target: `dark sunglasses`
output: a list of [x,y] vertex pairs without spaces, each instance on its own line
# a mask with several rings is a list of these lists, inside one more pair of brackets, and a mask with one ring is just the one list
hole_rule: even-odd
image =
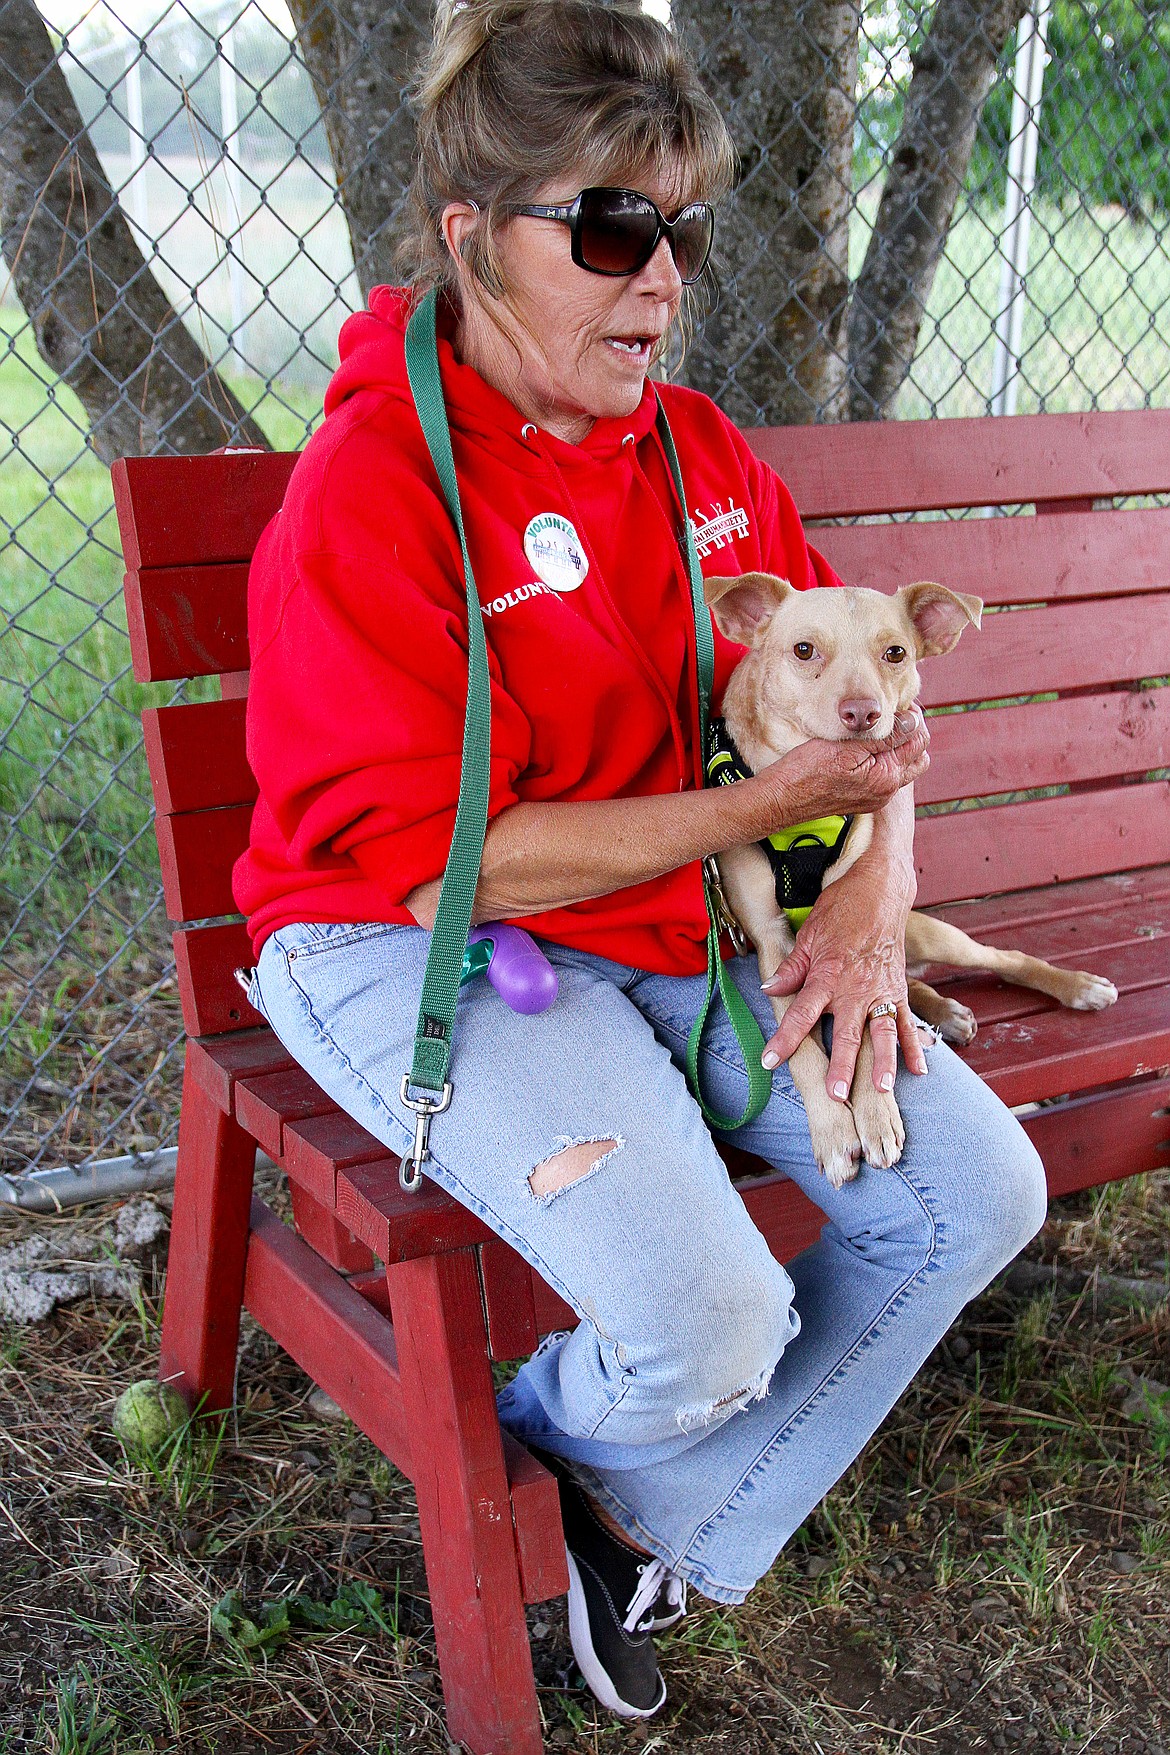
[[681,280],[689,286],[699,278],[711,252],[715,214],[709,202],[694,202],[683,208],[673,221],[666,219],[652,199],[640,193],[619,188],[597,187],[583,190],[571,203],[556,205],[523,205],[510,208],[515,215],[557,220],[569,224],[572,260],[586,271],[621,278],[639,272],[650,260],[663,236],[667,238]]

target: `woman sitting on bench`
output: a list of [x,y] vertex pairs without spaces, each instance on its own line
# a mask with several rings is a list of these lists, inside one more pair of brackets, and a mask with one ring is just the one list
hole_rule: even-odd
[[[492,680],[489,822],[474,917],[526,925],[559,972],[559,999],[538,1017],[517,1016],[482,981],[465,989],[456,1028],[453,1106],[434,1127],[427,1173],[521,1253],[582,1318],[573,1333],[551,1335],[498,1399],[502,1423],[556,1469],[570,1560],[572,1648],[592,1691],[617,1714],[649,1717],[666,1699],[651,1636],[683,1614],[686,1582],[717,1603],[738,1604],[854,1458],[961,1309],[1039,1229],[1046,1205],[1041,1162],[1008,1110],[942,1043],[923,1045],[907,1006],[902,936],[913,893],[911,783],[926,765],[922,718],[910,715],[859,779],[837,744],[812,742],[737,786],[704,790],[683,518],[710,576],[764,569],[803,588],[837,581],[806,541],[790,495],[712,402],[647,376],[677,333],[686,287],[705,271],[717,198],[730,186],[733,151],[724,125],[671,32],[639,10],[582,0],[474,0],[444,12],[421,78],[411,284],[379,289],[343,329],[323,424],[306,448],[250,573],[249,756],[260,786],[250,845],[234,876],[258,960],[251,996],[289,1050],[333,1099],[397,1153],[413,1140],[413,1114],[399,1100],[459,785],[468,660],[462,553],[420,430],[404,364],[404,328],[422,292],[439,289],[439,360],[470,551],[483,603]],[[702,856],[838,810],[875,813],[873,847],[815,904],[783,982],[797,996],[778,1032],[752,955],[729,965],[768,1042],[773,1094],[734,1142],[791,1176],[829,1216],[822,1238],[783,1269],[749,1220],[687,1086],[684,1048],[707,985]],[[819,1173],[785,1060],[823,1012],[835,1019],[829,1085],[848,1091],[863,1031],[873,1030],[876,1082],[893,1073],[908,1137],[901,1163],[833,1188]],[[724,1115],[742,1112],[748,1079],[722,1010],[703,1039],[703,1086]],[[687,504],[680,505],[657,419],[660,397],[677,449]],[[716,634],[714,704],[742,651]]]

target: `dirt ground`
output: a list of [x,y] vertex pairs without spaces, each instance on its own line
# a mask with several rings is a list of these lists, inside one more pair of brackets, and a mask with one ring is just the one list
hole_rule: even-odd
[[[528,1611],[548,1747],[578,1751],[805,1752],[1029,1750],[1161,1755],[1170,1747],[1170,1391],[1170,1316],[1165,1305],[1170,1171],[1057,1203],[1030,1260],[1055,1264],[1056,1278],[1026,1267],[970,1305],[874,1439],[743,1608],[728,1612],[696,1600],[680,1629],[660,1642],[669,1707],[652,1723],[628,1728],[596,1710],[573,1665],[561,1601]],[[146,1248],[140,1291],[100,1300],[88,1295],[35,1324],[4,1326],[0,1342],[0,1751],[84,1755],[180,1751],[449,1755],[411,1488],[351,1425],[315,1405],[311,1383],[253,1327],[243,1339],[236,1411],[224,1429],[197,1422],[152,1469],[129,1462],[109,1425],[115,1394],[155,1366],[162,1238]],[[0,1246],[68,1227],[107,1248],[110,1211],[46,1221],[0,1216]]]

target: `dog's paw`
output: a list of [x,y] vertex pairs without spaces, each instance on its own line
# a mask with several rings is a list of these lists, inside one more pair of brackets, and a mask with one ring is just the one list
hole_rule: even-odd
[[952,999],[943,999],[935,1026],[944,1041],[955,1046],[965,1046],[973,1040],[977,1032],[977,1019],[970,1008]]
[[879,1092],[870,1087],[859,1092],[855,1090],[851,1101],[864,1159],[875,1168],[888,1168],[899,1162],[905,1143],[905,1130],[898,1106],[892,1094]]
[[831,1102],[826,1096],[809,1111],[810,1131],[814,1155],[820,1169],[832,1186],[837,1190],[856,1176],[863,1150],[852,1112],[846,1104]]
[[1114,1004],[1119,996],[1114,984],[1104,977],[1080,971],[1073,973],[1070,996],[1065,1002],[1070,1008],[1084,1010],[1102,1010]]

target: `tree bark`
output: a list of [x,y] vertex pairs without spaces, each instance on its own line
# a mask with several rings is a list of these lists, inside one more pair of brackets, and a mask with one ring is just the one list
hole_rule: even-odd
[[267,446],[264,436],[205,358],[150,271],[101,168],[56,57],[44,23],[31,0],[0,0],[0,242],[12,281],[30,321],[41,357],[79,397],[90,420],[90,442],[101,459],[160,451],[203,452],[230,443]]
[[349,231],[358,282],[365,297],[373,285],[396,280],[394,257],[405,210],[405,198],[412,171],[415,136],[414,121],[403,95],[407,79],[432,30],[432,14],[426,0],[289,0],[299,46],[316,89]]
[[851,371],[850,419],[887,417],[912,362],[923,316],[973,150],[978,121],[1002,51],[1025,8],[1025,0],[938,0],[929,30],[915,54],[902,124],[861,273],[854,290],[847,333]]
[[859,13],[858,0],[674,0],[673,15],[730,127],[740,159],[739,183],[721,215],[717,240],[720,298],[701,330],[688,361],[688,381],[717,399],[739,425],[843,420],[847,412],[848,217],[851,204]]

